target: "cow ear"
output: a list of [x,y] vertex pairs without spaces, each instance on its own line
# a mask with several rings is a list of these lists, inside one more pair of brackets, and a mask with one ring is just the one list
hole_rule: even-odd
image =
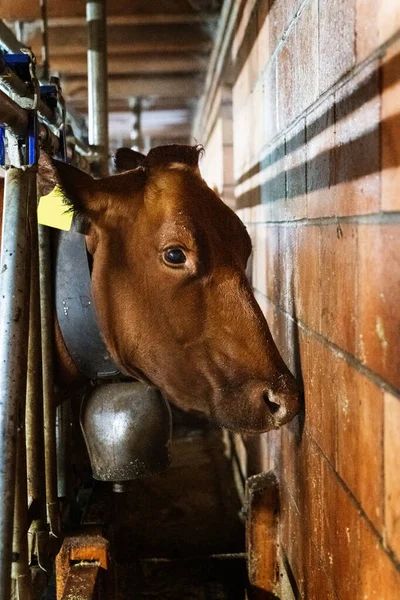
[[67,206],[86,217],[93,219],[105,206],[102,206],[101,195],[97,193],[97,183],[90,175],[70,165],[52,158],[41,151],[38,166],[38,184],[40,195],[43,196],[48,194],[58,185],[61,189],[64,195],[64,199]]
[[140,153],[129,148],[123,147],[116,150],[114,157],[114,163],[115,169],[117,173],[121,173],[126,171],[135,169],[140,166],[142,166],[146,158],[144,154]]
[[203,147],[200,145],[193,146],[181,145],[174,144],[176,145],[169,145],[156,147],[150,151],[146,158],[145,165],[147,170],[155,170],[162,167],[185,168],[194,170],[195,172],[199,173],[198,162],[199,164],[199,159],[203,152]]

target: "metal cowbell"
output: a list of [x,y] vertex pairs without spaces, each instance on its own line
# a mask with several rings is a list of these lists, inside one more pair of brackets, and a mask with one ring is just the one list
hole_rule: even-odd
[[131,382],[101,385],[82,403],[80,419],[83,433],[90,457],[94,478],[103,481],[124,481],[146,477],[164,470],[170,465],[171,432],[171,414],[169,406],[157,389],[139,382]]

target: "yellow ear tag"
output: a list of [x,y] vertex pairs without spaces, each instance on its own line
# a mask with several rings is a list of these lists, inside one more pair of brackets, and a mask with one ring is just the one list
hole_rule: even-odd
[[66,231],[69,231],[71,227],[73,217],[73,213],[69,211],[69,207],[63,202],[64,195],[60,187],[57,184],[54,189],[48,194],[40,198],[38,206],[38,223],[44,225]]

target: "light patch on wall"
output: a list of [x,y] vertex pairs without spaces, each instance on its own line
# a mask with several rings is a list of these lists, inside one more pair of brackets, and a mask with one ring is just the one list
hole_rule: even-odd
[[388,346],[388,342],[387,342],[383,325],[382,318],[379,316],[377,316],[376,321],[376,327],[375,327],[378,338],[381,346],[384,351],[386,351]]

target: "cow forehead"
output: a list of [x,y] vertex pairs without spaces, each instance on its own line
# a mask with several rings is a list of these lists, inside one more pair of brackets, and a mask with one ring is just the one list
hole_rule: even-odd
[[246,228],[234,212],[211,190],[198,173],[180,169],[171,168],[157,174],[146,186],[145,195],[145,201],[154,219],[160,219],[160,226],[171,231],[175,228],[181,231],[195,235],[206,235],[210,238],[217,237],[226,241],[237,241],[241,239],[246,247],[251,244]]

